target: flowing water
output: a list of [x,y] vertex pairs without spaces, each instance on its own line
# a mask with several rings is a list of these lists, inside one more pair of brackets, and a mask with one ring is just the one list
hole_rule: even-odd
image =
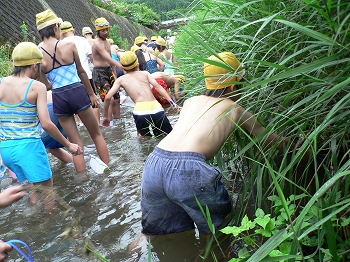
[[[89,168],[86,175],[76,175],[73,164],[64,164],[50,155],[53,173],[57,207],[52,213],[48,213],[43,210],[42,205],[32,205],[28,196],[9,207],[0,210],[0,239],[6,240],[18,238],[27,242],[33,250],[35,261],[104,261],[93,254],[84,254],[83,249],[84,243],[83,239],[89,239],[95,251],[110,261],[160,261],[164,262],[201,261],[198,256],[205,246],[205,240],[200,239],[196,231],[160,236],[151,240],[151,254],[148,248],[146,239],[140,240],[137,248],[135,243],[141,232],[141,212],[140,208],[141,182],[143,164],[148,155],[159,141],[158,139],[138,139],[132,116],[132,106],[122,106],[121,110],[122,120],[118,125],[107,129],[100,127],[108,145],[111,158],[109,165],[110,170],[101,175],[97,175]],[[86,152],[96,155],[95,148],[85,128],[79,127],[83,138]],[[27,261],[14,250],[7,261]],[[59,237],[68,227],[79,233],[65,237]],[[174,125],[177,115],[169,115],[169,119]],[[72,209],[71,213],[66,213],[68,205]],[[62,206],[60,202],[64,202],[66,206]]]

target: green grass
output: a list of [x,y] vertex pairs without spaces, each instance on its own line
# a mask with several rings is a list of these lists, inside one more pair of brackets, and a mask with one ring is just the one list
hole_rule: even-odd
[[[273,132],[288,137],[293,141],[299,143],[299,149],[282,155],[275,150],[265,148],[261,142],[261,138],[251,138],[242,130],[236,130],[212,162],[220,167],[236,195],[234,216],[229,226],[241,227],[242,221],[246,214],[253,222],[255,211],[260,209],[276,221],[281,221],[281,216],[285,216],[283,221],[275,226],[277,230],[270,237],[260,236],[258,244],[248,245],[247,252],[235,253],[233,261],[329,261],[346,261],[350,259],[349,238],[349,187],[350,179],[348,175],[349,159],[349,125],[350,113],[349,109],[350,59],[350,3],[343,1],[273,1],[208,0],[194,2],[190,11],[196,13],[196,18],[179,31],[178,42],[175,48],[180,67],[178,71],[184,72],[189,88],[189,96],[200,93],[204,89],[203,64],[210,55],[225,51],[233,51],[246,68],[245,84],[239,103],[255,114],[267,128],[267,133]],[[307,163],[301,160],[307,150],[311,150],[312,155]],[[255,227],[246,231],[243,237],[256,236]],[[271,199],[276,196],[280,201],[278,210]],[[291,196],[304,196],[299,199],[291,202]],[[289,254],[280,251],[288,245]]]

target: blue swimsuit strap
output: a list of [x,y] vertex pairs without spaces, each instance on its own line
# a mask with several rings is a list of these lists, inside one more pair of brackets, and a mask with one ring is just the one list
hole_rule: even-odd
[[[35,262],[34,259],[31,248],[30,247],[27,243],[19,239],[13,239],[6,242],[5,243],[10,245],[18,251],[27,261],[31,262]],[[17,246],[16,243],[18,243],[24,245],[27,249],[29,251],[29,255]]]

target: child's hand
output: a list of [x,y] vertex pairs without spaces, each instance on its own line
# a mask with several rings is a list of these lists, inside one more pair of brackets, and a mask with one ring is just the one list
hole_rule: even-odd
[[[11,245],[7,244],[6,244],[2,241],[0,239],[0,262],[5,261],[5,260],[8,256],[8,252],[12,251],[12,249],[13,249]],[[4,193],[6,191],[5,189]]]
[[[0,193],[0,207],[6,207],[19,200],[25,196],[26,194],[25,190],[24,192],[22,186],[12,186],[2,191],[4,192]],[[1,258],[1,254],[0,256]]]
[[68,149],[72,154],[74,156],[79,155],[83,153],[83,149],[77,144],[71,143],[69,143]]
[[110,120],[109,122],[108,118],[104,118],[102,124],[104,127],[108,128],[110,124]]

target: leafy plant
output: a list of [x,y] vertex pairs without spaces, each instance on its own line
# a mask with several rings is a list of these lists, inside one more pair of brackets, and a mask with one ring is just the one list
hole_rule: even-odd
[[[194,2],[189,10],[197,17],[180,29],[175,50],[180,69],[184,73],[188,83],[189,96],[200,93],[204,90],[203,62],[210,62],[205,58],[223,51],[233,51],[245,67],[246,73],[239,103],[258,117],[259,121],[266,126],[266,133],[278,133],[298,145],[296,150],[287,149],[283,155],[273,148],[268,148],[261,143],[261,137],[253,138],[239,128],[235,131],[212,162],[220,166],[232,190],[236,205],[230,225],[242,229],[252,222],[254,227],[240,233],[245,235],[240,240],[246,245],[246,241],[251,244],[251,248],[240,253],[241,258],[250,261],[293,261],[297,259],[315,261],[349,261],[349,227],[347,223],[349,207],[349,134],[350,34],[350,3],[339,1],[278,1],[265,0],[251,1],[229,0],[223,1],[205,0]],[[263,227],[255,221],[258,218],[268,223]],[[276,207],[269,206],[267,199],[274,200]],[[269,230],[269,223],[274,224],[278,231]],[[309,160],[304,162],[305,154],[310,154]],[[257,212],[254,220],[246,220]],[[297,201],[294,196],[304,196]],[[286,247],[290,250],[287,256]]]

